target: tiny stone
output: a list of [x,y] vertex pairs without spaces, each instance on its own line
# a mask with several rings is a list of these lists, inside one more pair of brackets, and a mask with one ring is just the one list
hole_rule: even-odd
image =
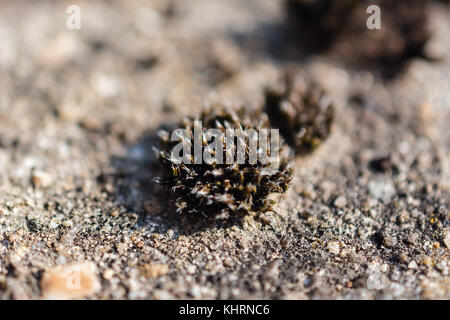
[[377,210],[372,208],[369,212],[370,212],[370,216],[373,218],[376,218],[378,216],[378,212]]
[[225,265],[223,266],[229,267],[233,267],[234,265],[234,263],[232,259],[228,258],[226,259],[225,259],[223,263]]
[[34,171],[31,178],[33,186],[36,188],[42,187],[43,188],[49,187],[52,181],[51,177],[48,173],[41,171],[35,170],[37,171]]
[[71,227],[73,224],[74,223],[70,220],[64,220],[66,221],[62,222],[62,225],[65,227]]
[[409,237],[409,238],[406,239],[408,243],[412,244],[413,245],[417,245],[418,240],[419,242],[420,235],[416,233],[412,233]]
[[377,199],[371,198],[369,200],[368,198],[367,205],[371,208],[373,208],[377,206],[379,202]]
[[418,267],[417,263],[413,260],[408,264],[408,269],[417,269]]
[[440,261],[436,264],[436,268],[441,271],[445,270],[446,264],[444,261]]
[[389,279],[384,275],[380,273],[374,273],[369,276],[366,281],[367,287],[368,289],[372,289],[379,290],[384,289],[389,281]]
[[333,242],[328,242],[327,247],[330,252],[337,255],[340,251],[340,246],[339,242],[335,241],[331,241]]
[[389,265],[387,264],[382,264],[380,267],[380,271],[384,273],[386,273],[389,269]]
[[311,188],[307,188],[303,190],[302,190],[301,194],[306,197],[312,200],[315,200],[317,197],[317,195],[315,191],[313,191],[315,190]]
[[117,243],[116,246],[117,251],[121,254],[125,254],[125,252],[126,252],[128,248],[126,244],[124,243]]
[[347,202],[345,197],[341,196],[339,196],[334,202],[335,206],[339,208],[345,207],[345,206]]
[[276,279],[278,278],[279,270],[279,261],[275,261],[271,263],[270,263],[266,269],[264,273],[264,276],[269,279]]
[[399,261],[403,263],[404,263],[408,262],[408,258],[406,254],[404,253],[400,253],[398,256]]
[[388,234],[384,234],[382,237],[382,242],[384,246],[389,248],[394,247],[397,243],[397,238],[389,235]]
[[88,131],[96,132],[100,131],[102,126],[102,122],[98,119],[87,116],[83,118],[79,121],[79,123],[80,127]]
[[437,270],[431,269],[427,272],[427,277],[432,278],[436,278],[440,276],[440,274],[436,271]]
[[118,210],[114,210],[110,212],[110,215],[113,217],[117,217],[119,215],[119,211]]
[[197,298],[201,296],[201,289],[198,285],[194,285],[189,292],[194,298]]
[[167,291],[165,290],[158,289],[153,292],[154,299],[159,300],[168,300],[173,299],[172,295]]
[[109,280],[113,277],[114,271],[112,269],[108,269],[104,271],[103,276],[104,279]]
[[186,272],[189,274],[194,274],[196,271],[196,267],[193,265],[189,265],[188,267],[187,265]]
[[432,264],[432,260],[430,256],[424,256],[422,259],[422,264],[427,266],[431,266]]
[[409,220],[409,215],[408,211],[404,210],[403,210],[397,218],[397,221],[399,224],[407,222],[408,218]]

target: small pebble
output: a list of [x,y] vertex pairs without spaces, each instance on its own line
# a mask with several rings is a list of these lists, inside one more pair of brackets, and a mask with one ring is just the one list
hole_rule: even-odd
[[332,242],[328,242],[327,247],[330,252],[337,255],[340,251],[340,245],[338,241],[330,241]]
[[104,271],[103,274],[103,278],[107,280],[109,280],[113,277],[114,273],[115,272],[111,269],[108,269]]
[[169,292],[165,290],[157,289],[156,291],[155,289],[153,293],[154,299],[159,300],[169,300],[173,299],[173,297]]
[[444,231],[444,238],[443,240],[446,246],[450,249],[450,228],[445,228]]
[[404,263],[408,262],[408,258],[406,254],[404,253],[400,253],[398,256],[399,261],[403,263]]
[[397,243],[398,242],[396,237],[387,234],[383,234],[382,237],[382,242],[384,246],[389,248],[394,247]]
[[441,271],[445,270],[446,267],[446,263],[444,261],[440,261],[436,264],[436,268]]
[[142,267],[143,274],[148,278],[155,278],[166,275],[168,272],[169,274],[169,269],[168,265],[159,263],[149,263],[151,264],[147,264]]
[[67,299],[79,299],[94,294],[100,290],[101,286],[96,274],[97,270],[95,265],[91,262],[83,262],[69,265],[62,265],[54,267],[45,271],[41,281],[42,295],[44,299],[66,300]]
[[234,263],[232,259],[228,258],[226,258],[223,263],[225,265],[223,266],[229,267],[233,267],[234,265]]
[[345,197],[341,196],[340,196],[334,201],[334,205],[339,208],[344,208],[347,203],[347,201]]
[[66,220],[62,222],[62,225],[65,227],[71,227],[73,224],[74,223],[70,220]]
[[32,183],[35,188],[39,188],[40,187],[44,188],[48,187],[52,183],[52,179],[50,175],[48,173],[41,171],[38,170],[34,171],[31,177]]
[[422,264],[427,266],[431,266],[432,265],[432,261],[431,257],[427,256],[424,256],[422,259]]
[[119,216],[119,211],[118,210],[114,210],[110,212],[110,214],[112,217],[116,217]]

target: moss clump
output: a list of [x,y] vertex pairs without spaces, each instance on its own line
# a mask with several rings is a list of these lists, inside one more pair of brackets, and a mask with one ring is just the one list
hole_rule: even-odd
[[[235,109],[222,106],[215,106],[205,111],[197,118],[185,118],[178,127],[185,130],[183,134],[177,141],[171,141],[169,133],[165,131],[161,132],[161,147],[157,151],[158,157],[164,169],[165,173],[163,177],[156,179],[159,183],[172,192],[174,196],[178,212],[194,214],[200,214],[218,219],[227,219],[231,214],[246,213],[251,211],[260,212],[270,210],[273,202],[267,198],[270,193],[284,193],[287,189],[292,177],[292,170],[289,164],[290,160],[289,151],[282,141],[278,159],[280,165],[273,167],[274,159],[269,157],[265,163],[249,164],[250,149],[245,147],[245,163],[239,164],[235,161],[229,164],[225,162],[228,150],[233,150],[237,152],[238,137],[232,141],[221,136],[219,142],[223,148],[223,163],[212,161],[196,164],[193,156],[187,157],[185,163],[177,163],[172,154],[173,148],[180,143],[188,148],[190,147],[195,138],[195,126],[202,125],[201,134],[202,148],[208,148],[207,135],[206,129],[214,128],[225,134],[228,129],[234,129],[238,131],[244,129],[253,129],[257,131],[261,129],[269,129],[269,122],[266,114],[260,111],[242,107]],[[259,155],[265,154],[270,157],[269,148],[259,150]]]
[[280,133],[294,151],[296,155],[304,155],[313,151],[329,136],[334,116],[334,108],[331,101],[318,84],[286,74],[280,85],[271,87],[266,90],[265,99],[265,110],[269,116],[272,127],[280,128]]

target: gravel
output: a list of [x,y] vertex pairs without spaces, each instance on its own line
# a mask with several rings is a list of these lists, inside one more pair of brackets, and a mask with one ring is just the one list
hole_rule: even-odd
[[[351,70],[327,55],[303,55],[301,43],[283,42],[283,11],[279,1],[262,0],[240,1],[199,0],[191,1],[81,1],[82,29],[67,30],[65,2],[18,0],[0,2],[0,87],[0,280],[0,299],[78,298],[111,299],[325,299],[450,299],[449,257],[450,151],[450,72],[449,9],[439,2],[432,6],[434,51],[445,55],[433,63],[416,57],[396,79],[386,80],[362,70]],[[213,222],[196,216],[177,215],[167,194],[151,180],[159,173],[153,152],[158,128],[176,123],[184,115],[197,113],[207,101],[224,100],[261,104],[264,88],[277,80],[282,66],[292,63],[327,89],[336,106],[336,119],[329,139],[311,155],[295,160],[295,177],[289,191],[279,197],[273,212]],[[86,280],[84,289],[59,290],[72,273],[63,271],[81,265]]]

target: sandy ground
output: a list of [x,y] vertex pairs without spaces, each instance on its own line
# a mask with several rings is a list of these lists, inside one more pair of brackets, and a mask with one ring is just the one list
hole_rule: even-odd
[[[280,298],[285,299],[450,299],[449,257],[450,115],[450,9],[439,3],[433,7],[432,36],[428,50],[441,58],[434,62],[414,58],[397,78],[387,81],[362,70],[351,70],[326,55],[303,55],[299,43],[283,41],[283,11],[279,1],[257,0],[132,1],[0,1],[0,299],[74,298],[155,299],[195,298],[200,299]],[[274,212],[221,222],[176,214],[168,196],[150,180],[159,174],[152,150],[156,129],[199,111],[207,101],[228,100],[254,104],[261,103],[265,86],[274,82],[287,62],[296,65],[326,88],[336,104],[337,116],[331,137],[316,152],[295,162],[295,178],[287,194],[280,196]],[[81,7],[82,19],[81,31],[66,29],[67,5],[75,3]],[[64,286],[74,267],[81,272],[81,285],[73,289]]]

